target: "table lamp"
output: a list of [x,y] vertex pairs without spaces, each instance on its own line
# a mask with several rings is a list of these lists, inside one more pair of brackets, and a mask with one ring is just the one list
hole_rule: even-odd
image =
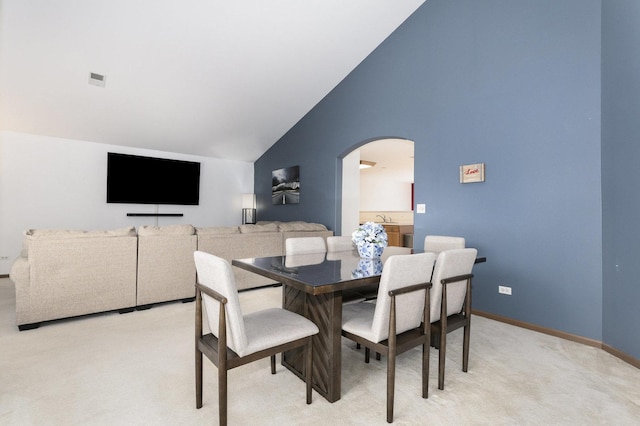
[[242,224],[256,224],[256,194],[242,194]]

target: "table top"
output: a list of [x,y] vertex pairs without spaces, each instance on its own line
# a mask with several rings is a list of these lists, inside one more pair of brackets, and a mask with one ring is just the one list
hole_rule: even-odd
[[348,289],[352,289],[365,285],[379,283],[383,263],[381,259],[361,259],[356,251],[341,252],[304,254],[297,255],[234,259],[232,265],[251,271],[270,278],[274,280],[312,294],[321,294]]
[[[379,283],[384,263],[387,257],[396,254],[408,254],[413,251],[407,248],[395,247],[387,247],[380,259],[362,259],[355,250],[353,251],[320,253],[236,259],[231,262],[235,266],[265,276],[274,280],[314,295],[346,290]],[[479,256],[475,263],[485,262],[486,258]]]

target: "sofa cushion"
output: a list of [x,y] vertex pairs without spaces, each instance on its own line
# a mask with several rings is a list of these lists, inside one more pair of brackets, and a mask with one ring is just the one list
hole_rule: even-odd
[[279,229],[281,232],[292,231],[326,231],[327,229],[325,225],[316,223],[311,223],[300,221],[295,221],[291,222],[281,222],[279,225]]
[[125,227],[111,230],[98,230],[92,231],[61,229],[30,229],[24,232],[25,237],[23,240],[23,244],[20,256],[23,257],[27,257],[31,240],[44,239],[62,239],[85,238],[106,237],[129,236],[136,237],[135,227]]
[[131,226],[132,227],[127,227],[110,230],[105,230],[87,231],[86,236],[89,237],[103,236],[107,237],[116,236],[136,236],[136,232],[135,227]]
[[86,231],[82,230],[53,229],[30,229],[25,232],[25,236],[33,238],[40,238],[51,237],[68,238],[75,237],[86,233]]
[[268,224],[260,225],[254,224],[256,225],[250,224],[240,226],[240,233],[252,233],[275,232],[279,232],[278,224],[270,223]]
[[231,234],[237,234],[241,232],[237,226],[231,227],[203,227],[205,228],[196,227],[196,234],[201,235],[208,235]]
[[138,232],[138,236],[146,236],[169,235],[192,235],[196,232],[193,226],[189,224],[174,224],[176,225],[156,226],[143,226],[139,227]]
[[53,238],[57,239],[80,238],[100,237],[102,236],[106,237],[119,236],[136,236],[135,227],[126,227],[110,230],[97,230],[93,231],[75,230],[51,229],[30,229],[25,232],[25,236],[29,237],[33,239],[40,238]]

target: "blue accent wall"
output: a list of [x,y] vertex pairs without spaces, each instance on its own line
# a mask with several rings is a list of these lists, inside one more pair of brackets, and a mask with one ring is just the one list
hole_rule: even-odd
[[603,212],[603,329],[605,343],[640,359],[640,309],[638,305],[640,298],[640,222],[638,213],[640,209],[640,181],[637,174],[640,169],[640,3],[636,0],[607,0],[603,2],[602,23],[603,40],[602,45],[602,114]]
[[[639,200],[634,189],[639,183],[624,189],[620,187],[634,178],[619,169],[636,159],[638,126],[629,122],[620,131],[620,152],[606,153],[607,144],[601,144],[601,77],[602,5],[600,0],[431,0],[425,3],[360,65],[255,163],[255,188],[259,198],[259,220],[305,220],[324,223],[334,230],[340,231],[340,158],[366,141],[382,137],[403,137],[415,141],[415,203],[426,203],[428,213],[415,216],[415,246],[420,247],[426,234],[461,235],[489,261],[475,267],[473,308],[608,343],[640,359],[639,339],[633,344],[626,343],[640,326],[636,307],[630,303],[638,301],[637,281],[632,279],[636,267],[628,251],[632,235],[623,235]],[[301,203],[294,206],[271,206],[270,201],[271,170],[299,164],[301,176]],[[486,164],[486,183],[459,184],[459,165],[481,162]],[[626,273],[604,271],[604,277],[612,282],[603,286],[603,250],[615,247],[628,268]],[[609,316],[621,317],[612,311],[633,311],[624,317],[633,323],[608,327]],[[619,31],[632,31],[634,46],[612,42],[627,51],[634,47],[637,61],[638,24]],[[603,185],[614,193],[604,197],[607,239],[603,243]],[[602,297],[611,286],[627,289],[621,295]],[[512,286],[513,296],[498,295],[498,285]],[[640,100],[637,91],[627,94],[629,102]],[[614,90],[626,91],[628,83],[623,81]],[[629,208],[627,214],[618,211],[618,205]],[[636,69],[633,81],[636,90],[638,74]],[[638,117],[636,108],[628,117]],[[618,215],[626,216],[618,226]],[[603,310],[607,321],[603,331]]]

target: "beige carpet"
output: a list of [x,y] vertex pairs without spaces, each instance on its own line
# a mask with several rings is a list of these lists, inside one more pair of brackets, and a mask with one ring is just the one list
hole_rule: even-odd
[[[171,303],[128,314],[104,314],[46,324],[35,330],[19,332],[15,324],[15,292],[10,279],[0,279],[0,425],[217,425],[217,389],[215,369],[207,360],[205,366],[204,408],[195,409],[194,384],[193,325],[194,303]],[[480,317],[473,317],[469,373],[461,372],[461,330],[450,334],[445,391],[437,390],[437,351],[431,348],[430,397],[425,401],[420,396],[420,349],[399,356],[397,368],[395,425],[640,425],[640,370],[600,350]],[[270,374],[267,359],[231,371],[229,375],[229,423],[236,425],[364,425],[385,424],[385,361],[363,364],[363,350],[357,351],[351,342],[343,340],[343,376],[342,400],[332,404],[314,392],[313,405],[305,405],[304,383],[279,364],[276,376]],[[269,288],[241,293],[241,301],[246,312],[268,306],[279,306],[281,288]]]

